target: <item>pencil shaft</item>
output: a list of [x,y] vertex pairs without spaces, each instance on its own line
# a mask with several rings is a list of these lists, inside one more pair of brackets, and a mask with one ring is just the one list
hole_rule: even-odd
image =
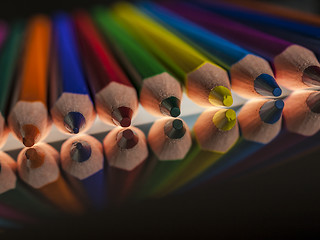
[[6,38],[8,30],[7,24],[5,22],[1,21],[0,22],[0,47],[1,49],[2,45],[4,42]]

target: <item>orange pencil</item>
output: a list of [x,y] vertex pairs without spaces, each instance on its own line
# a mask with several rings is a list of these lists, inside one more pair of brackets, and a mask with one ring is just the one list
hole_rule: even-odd
[[16,93],[17,99],[14,99],[14,104],[9,116],[8,121],[10,127],[15,136],[22,141],[24,145],[28,147],[32,146],[37,142],[44,138],[49,131],[51,123],[48,116],[47,103],[47,78],[49,54],[51,29],[51,24],[49,19],[45,16],[39,15],[30,20],[27,30],[27,36],[25,46],[25,50],[22,61],[20,76],[20,88],[17,88],[18,93]]

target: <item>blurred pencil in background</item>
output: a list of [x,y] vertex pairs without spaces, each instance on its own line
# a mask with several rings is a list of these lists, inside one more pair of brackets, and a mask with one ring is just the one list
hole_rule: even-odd
[[107,123],[113,125],[119,125],[123,127],[127,127],[131,125],[131,121],[138,109],[138,101],[136,91],[108,48],[103,42],[101,37],[97,31],[89,15],[84,11],[79,11],[74,14],[74,21],[78,38],[83,61],[88,77],[88,82],[91,90],[95,98],[95,106],[100,118]]
[[93,104],[82,67],[78,50],[78,46],[76,40],[74,28],[71,17],[64,13],[60,13],[55,15],[53,19],[53,26],[54,30],[53,43],[54,45],[53,50],[51,75],[50,84],[50,93],[51,115],[54,122],[58,129],[69,134],[75,134],[89,130],[95,119],[95,112]]
[[49,54],[51,31],[51,21],[45,16],[38,15],[30,20],[27,29],[27,35],[24,48],[25,49],[21,68],[21,74],[18,75],[21,86],[15,89],[17,97],[17,99],[12,99],[12,104],[14,104],[11,110],[8,120],[9,125],[12,131],[17,138],[22,141],[25,146],[30,147],[41,140],[47,135],[50,128],[51,122],[48,115],[47,102],[47,81]]

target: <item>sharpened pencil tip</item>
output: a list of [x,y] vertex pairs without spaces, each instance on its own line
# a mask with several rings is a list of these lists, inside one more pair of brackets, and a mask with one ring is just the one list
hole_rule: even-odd
[[320,67],[316,66],[309,66],[303,71],[302,80],[306,85],[311,86],[320,86]]
[[133,148],[137,144],[139,140],[135,133],[130,129],[126,129],[121,132],[119,132],[118,136],[118,140],[117,142],[119,147],[124,149],[128,149]]
[[164,130],[165,134],[171,139],[178,139],[182,138],[185,134],[186,130],[182,121],[183,120],[177,119],[176,119],[171,122],[171,120],[170,119],[166,125],[165,123]]
[[212,105],[217,106],[230,106],[233,104],[233,100],[231,92],[229,89],[223,86],[217,86],[210,91],[209,97],[209,101]]
[[27,147],[31,147],[36,143],[38,138],[39,138],[40,134],[40,132],[38,128],[33,125],[29,124],[25,124],[27,125],[23,125],[22,130],[22,138],[23,144]]
[[281,95],[282,94],[282,90],[281,89],[275,80],[271,75],[267,74],[261,74],[255,79],[254,83],[254,87],[257,93],[258,93],[263,96],[270,96],[277,97]]
[[70,154],[71,158],[75,161],[80,162],[84,162],[88,160],[91,156],[91,147],[87,142],[83,141],[79,142],[74,142],[71,147]]
[[127,107],[120,107],[116,109],[112,112],[112,114],[113,122],[117,125],[123,127],[128,127],[131,125],[131,121],[133,114],[133,112],[131,108]]
[[260,117],[262,121],[269,124],[273,124],[277,122],[280,118],[282,114],[282,111],[284,107],[284,103],[283,100],[279,99],[277,100],[271,100],[265,103],[261,107],[259,111]]
[[28,162],[27,161],[28,167],[29,167],[34,169],[39,167],[43,164],[44,160],[44,156],[40,154],[33,148],[28,148],[25,153],[25,157],[27,158]]
[[215,113],[212,120],[215,126],[219,129],[224,131],[228,131],[232,129],[235,126],[236,122],[236,114],[234,110],[230,109],[222,109]]
[[178,117],[180,114],[180,100],[177,98],[172,96],[172,97],[167,98],[162,101],[160,105],[160,111],[165,115],[173,117]]
[[83,127],[84,129],[84,127],[86,123],[84,116],[81,113],[77,112],[70,112],[65,116],[64,121],[64,125],[68,132],[72,134],[78,134]]

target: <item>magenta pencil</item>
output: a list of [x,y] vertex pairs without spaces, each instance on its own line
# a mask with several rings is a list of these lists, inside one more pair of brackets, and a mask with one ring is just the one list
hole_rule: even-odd
[[30,224],[35,222],[36,220],[33,218],[29,216],[24,214],[13,208],[2,203],[0,203],[0,217],[6,219],[19,222],[20,223],[25,223]]
[[1,48],[6,38],[8,31],[8,27],[6,23],[2,21],[0,21],[0,48]]
[[277,82],[288,89],[303,89],[316,86],[320,87],[320,65],[316,57],[313,52],[301,46],[264,33],[236,22],[220,16],[199,7],[186,3],[178,2],[180,3],[166,2],[163,6],[202,26],[215,33],[269,60],[274,66]]

